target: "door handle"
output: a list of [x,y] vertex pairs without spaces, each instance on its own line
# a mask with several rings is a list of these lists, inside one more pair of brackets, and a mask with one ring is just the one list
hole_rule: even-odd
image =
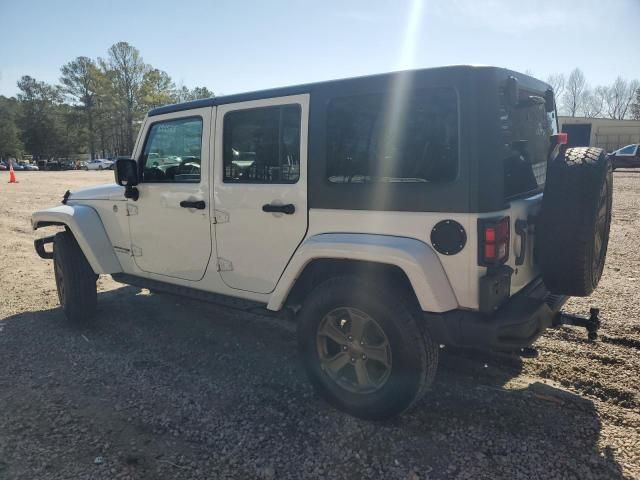
[[263,212],[274,213],[283,213],[289,215],[295,213],[295,207],[293,204],[279,205],[269,204],[265,204],[262,208]]
[[515,228],[516,234],[521,237],[521,247],[520,251],[515,260],[515,265],[523,265],[526,253],[527,237],[528,222],[526,220],[522,220],[518,219],[515,224]]
[[205,203],[203,200],[193,201],[185,200],[180,202],[180,207],[187,208],[202,209],[200,210],[205,209]]

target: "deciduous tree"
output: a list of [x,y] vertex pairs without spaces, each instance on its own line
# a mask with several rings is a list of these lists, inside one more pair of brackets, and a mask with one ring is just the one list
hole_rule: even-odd
[[631,114],[633,119],[640,120],[640,87],[636,89],[635,96],[634,100],[631,106]]
[[613,84],[606,89],[605,102],[607,117],[614,119],[625,119],[631,112],[630,107],[634,99],[635,93],[640,86],[639,82],[635,80],[628,82],[621,77],[617,77]]
[[585,92],[587,89],[586,80],[582,71],[578,68],[575,68],[570,74],[566,82],[565,90],[563,96],[563,107],[570,116],[575,117],[582,108],[583,108],[585,96]]
[[599,86],[592,90],[590,89],[584,92],[582,111],[583,116],[589,118],[597,118],[602,116],[605,106],[607,91],[606,87]]

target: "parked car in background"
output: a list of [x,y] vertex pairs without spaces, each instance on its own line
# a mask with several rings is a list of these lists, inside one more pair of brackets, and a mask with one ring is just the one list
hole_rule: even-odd
[[622,168],[640,168],[640,144],[631,144],[615,151],[609,154],[612,163],[613,169]]
[[21,171],[26,169],[25,168],[23,162],[18,162],[14,161],[13,164],[13,169],[17,171]]
[[98,170],[113,169],[113,161],[105,159],[96,159],[85,162],[84,170]]
[[38,171],[39,169],[39,167],[37,165],[26,162],[19,162],[22,166],[24,170],[31,171]]
[[2,162],[0,162],[0,171],[4,171],[8,170],[8,169],[7,165]]
[[[25,161],[20,161],[16,163],[18,164],[17,165],[21,167],[21,170],[25,170],[30,171],[39,170],[39,168],[35,165]],[[15,169],[15,164],[14,167]]]

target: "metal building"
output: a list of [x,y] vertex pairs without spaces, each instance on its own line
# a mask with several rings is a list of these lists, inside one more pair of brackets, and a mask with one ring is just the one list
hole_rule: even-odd
[[569,146],[594,146],[602,148],[609,152],[633,143],[640,143],[640,120],[619,120],[596,118],[573,117],[559,116],[560,130],[569,134]]

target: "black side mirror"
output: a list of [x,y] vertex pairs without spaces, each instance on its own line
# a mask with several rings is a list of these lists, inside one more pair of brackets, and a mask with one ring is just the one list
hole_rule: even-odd
[[138,183],[138,169],[137,162],[129,158],[118,158],[116,161],[116,165],[114,170],[115,176],[115,180],[117,184],[125,187],[125,197],[130,198],[136,201],[139,196],[139,191],[135,187]]

